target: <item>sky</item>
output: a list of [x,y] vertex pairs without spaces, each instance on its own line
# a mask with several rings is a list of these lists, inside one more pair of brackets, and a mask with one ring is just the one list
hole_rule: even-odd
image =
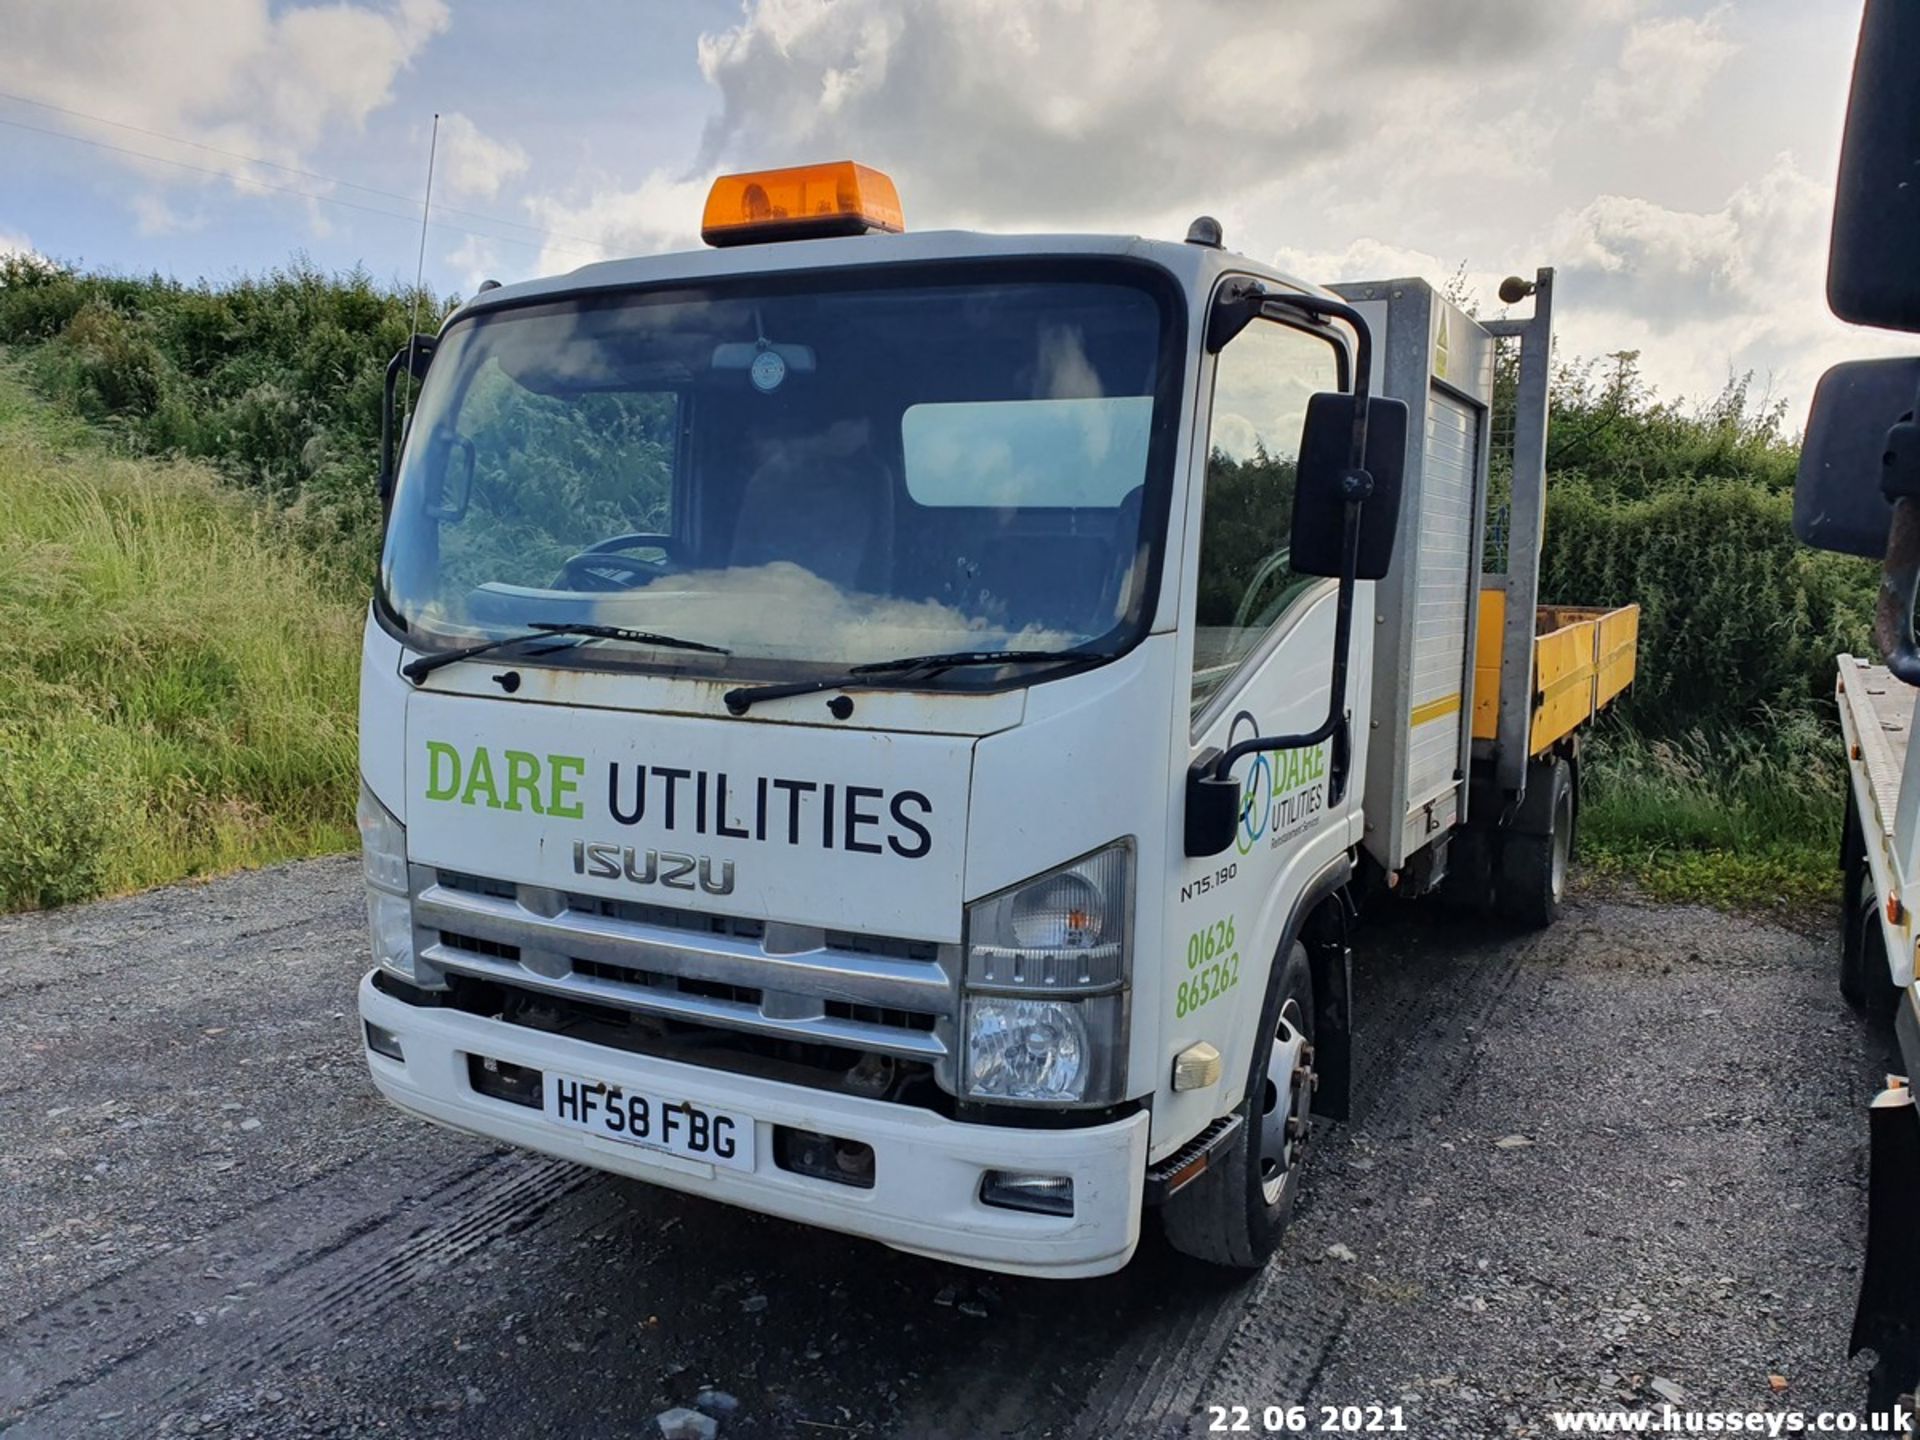
[[[106,269],[218,281],[302,258],[411,283],[417,264],[441,294],[570,269],[596,259],[696,247],[700,207],[713,174],[811,160],[857,158],[895,176],[910,228],[1120,232],[1177,240],[1200,212],[1220,218],[1229,247],[1320,283],[1415,274],[1442,284],[1459,271],[1487,314],[1500,277],[1555,265],[1560,352],[1569,360],[1634,349],[1660,395],[1703,403],[1749,372],[1755,397],[1784,402],[1796,430],[1819,372],[1838,359],[1911,350],[1912,341],[1841,326],[1823,304],[1824,252],[1859,0],[771,0],[323,0],[5,0],[6,44],[0,48],[0,245]],[[421,253],[420,206],[436,112],[432,221]]]

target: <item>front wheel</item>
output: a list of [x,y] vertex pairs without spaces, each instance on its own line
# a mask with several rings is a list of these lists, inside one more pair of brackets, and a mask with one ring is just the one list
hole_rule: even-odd
[[1295,942],[1271,983],[1247,1091],[1238,1112],[1243,1122],[1232,1143],[1201,1178],[1169,1199],[1162,1213],[1167,1239],[1178,1251],[1208,1263],[1249,1271],[1261,1269],[1279,1244],[1296,1203],[1312,1124],[1313,990],[1310,964],[1305,946]]

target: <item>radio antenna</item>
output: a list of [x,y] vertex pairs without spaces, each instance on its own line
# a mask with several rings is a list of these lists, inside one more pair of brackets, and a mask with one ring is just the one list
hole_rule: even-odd
[[437,150],[437,134],[440,117],[437,112],[433,115],[430,136],[429,161],[422,210],[422,219],[408,345],[406,387],[403,396],[401,435],[405,434],[414,384],[413,366],[420,319],[420,306],[424,272],[424,253],[427,245],[432,186]]

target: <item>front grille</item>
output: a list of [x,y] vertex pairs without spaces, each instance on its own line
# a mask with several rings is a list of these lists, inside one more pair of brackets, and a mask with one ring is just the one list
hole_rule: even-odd
[[415,867],[414,914],[422,979],[433,981],[436,970],[607,1013],[620,1013],[671,1026],[677,1035],[746,1035],[831,1047],[836,1054],[867,1055],[925,1065],[946,1085],[952,1081],[959,948],[909,939],[813,929],[504,882],[457,872]]
[[520,957],[520,949],[517,945],[504,944],[479,937],[444,930],[439,932],[441,945],[479,955],[488,956],[498,959],[517,962]]

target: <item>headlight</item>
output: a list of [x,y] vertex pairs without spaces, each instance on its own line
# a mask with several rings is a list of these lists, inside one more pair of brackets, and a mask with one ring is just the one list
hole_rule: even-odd
[[412,918],[409,898],[369,888],[367,892],[367,904],[373,959],[376,964],[410,982],[415,979]]
[[1131,843],[1124,841],[975,903],[968,909],[961,1088],[967,1098],[1045,1104],[1109,1105],[1124,1097],[1133,897]]
[[362,840],[372,954],[375,964],[411,982],[416,979],[405,828],[362,783],[356,817]]
[[367,883],[392,893],[404,895],[409,891],[405,827],[384,806],[362,782],[357,810],[357,820],[363,848],[363,864]]

